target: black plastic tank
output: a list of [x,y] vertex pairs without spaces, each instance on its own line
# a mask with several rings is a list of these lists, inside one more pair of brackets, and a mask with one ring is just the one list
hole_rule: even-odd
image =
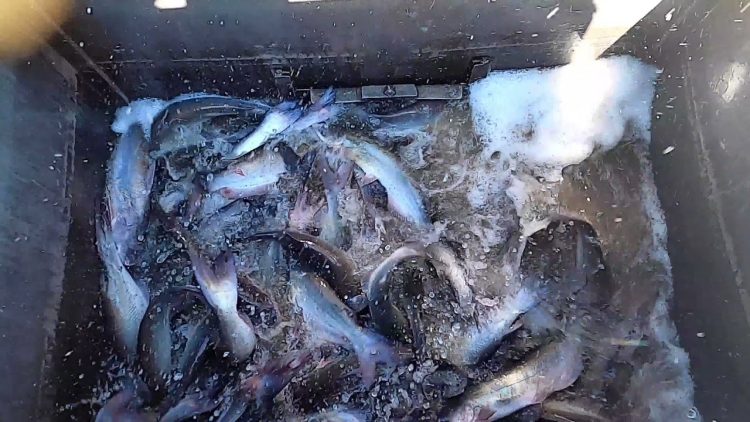
[[651,155],[659,198],[666,217],[674,290],[670,313],[679,333],[679,343],[688,353],[695,386],[695,405],[705,421],[743,421],[750,413],[750,300],[747,276],[750,272],[750,147],[748,143],[750,91],[750,2],[709,0],[644,0],[628,2],[613,0],[490,0],[485,2],[368,0],[151,1],[83,0],[67,2],[67,13],[49,9],[48,2],[23,0],[3,14],[27,22],[44,22],[46,40],[0,63],[0,160],[6,173],[0,182],[0,272],[4,277],[0,305],[0,420],[79,420],[98,404],[81,400],[93,387],[101,352],[112,346],[104,332],[99,285],[101,267],[96,251],[93,221],[103,188],[105,167],[113,137],[109,127],[115,109],[138,97],[170,97],[187,92],[200,91],[246,97],[293,94],[300,90],[333,86],[341,88],[462,85],[481,78],[493,70],[556,66],[570,62],[572,41],[583,39],[600,55],[630,54],[660,69],[653,109]]

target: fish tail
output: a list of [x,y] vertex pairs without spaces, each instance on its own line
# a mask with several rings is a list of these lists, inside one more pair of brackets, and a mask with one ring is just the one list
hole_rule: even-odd
[[354,165],[352,161],[347,160],[342,157],[336,157],[337,164],[335,170],[329,163],[324,154],[319,154],[316,160],[317,168],[326,190],[329,194],[329,199],[337,198],[339,193],[345,188],[351,179],[353,172]]
[[378,363],[382,363],[391,368],[395,366],[398,362],[398,358],[394,349],[388,341],[383,337],[373,332],[365,331],[357,340],[353,342],[353,347],[358,359],[363,383],[369,386],[374,382],[376,373],[376,367]]
[[320,109],[331,105],[335,102],[336,96],[335,91],[333,87],[328,87],[320,98],[315,102],[314,107]]

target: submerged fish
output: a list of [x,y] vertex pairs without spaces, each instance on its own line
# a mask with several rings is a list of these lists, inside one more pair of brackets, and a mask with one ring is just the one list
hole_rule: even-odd
[[379,138],[383,138],[400,137],[425,130],[430,125],[434,123],[441,115],[445,108],[446,102],[442,101],[420,101],[411,105],[391,113],[385,114],[369,113],[369,122],[377,128],[374,133]]
[[289,386],[290,393],[294,407],[306,412],[310,412],[319,409],[321,404],[337,400],[342,391],[350,393],[356,390],[365,390],[360,381],[356,354],[346,353],[340,353],[318,362],[315,367],[301,377],[293,381]]
[[534,286],[526,286],[522,284],[519,268],[524,251],[526,242],[519,236],[515,236],[508,244],[507,250],[503,258],[501,277],[506,280],[492,280],[496,284],[505,284],[509,286],[502,297],[497,298],[498,302],[490,306],[478,308],[474,317],[474,323],[467,326],[458,333],[451,334],[446,340],[448,360],[455,365],[473,365],[494,351],[502,339],[508,334],[518,328],[517,319],[539,302],[539,293]]
[[301,270],[319,274],[338,295],[356,311],[364,309],[364,304],[358,300],[362,293],[362,285],[359,279],[355,276],[356,270],[356,265],[347,253],[318,237],[298,231],[288,229],[281,231],[258,233],[250,236],[250,240],[270,239],[277,240],[283,247],[295,260]]
[[389,208],[397,213],[407,220],[422,228],[430,227],[431,223],[426,213],[424,204],[420,195],[409,178],[399,165],[394,157],[372,144],[362,140],[342,139],[341,143],[344,152],[344,156],[353,161],[370,177],[378,180],[387,191]]
[[389,274],[398,265],[407,260],[427,256],[423,245],[414,243],[405,245],[397,249],[388,257],[381,262],[370,274],[365,283],[365,289],[369,304],[369,308],[373,323],[378,331],[392,338],[405,339],[406,335],[410,329],[410,324],[408,319],[394,302],[391,291]]
[[339,196],[344,189],[350,182],[353,170],[353,163],[347,160],[344,162],[340,162],[335,170],[330,166],[324,154],[320,153],[317,158],[316,163],[317,170],[321,177],[324,185],[327,205],[327,209],[322,221],[320,236],[323,240],[339,247],[343,247],[344,226],[338,211],[339,201]]
[[571,421],[578,422],[611,422],[614,420],[606,415],[603,404],[592,399],[578,398],[569,400],[561,399],[550,399],[545,400],[542,404],[542,416],[545,420],[553,422],[567,422]]
[[243,381],[240,387],[248,400],[254,400],[257,407],[267,409],[271,407],[274,397],[282,391],[295,375],[299,373],[306,363],[313,357],[309,351],[303,351],[301,352],[291,352],[280,358],[272,360],[262,367],[257,374]]
[[302,108],[295,102],[291,101],[285,101],[276,106],[268,112],[259,126],[249,136],[244,139],[234,148],[230,154],[225,157],[227,159],[236,159],[262,146],[269,138],[282,132],[288,128],[302,116],[303,112]]
[[117,341],[129,356],[137,355],[138,335],[140,326],[148,307],[149,301],[148,295],[144,288],[135,281],[124,265],[119,254],[110,229],[97,217],[96,226],[97,243],[100,257],[105,265],[106,273],[102,275],[101,287],[107,313],[112,320]]
[[168,130],[178,125],[205,120],[215,117],[233,115],[248,115],[263,114],[269,110],[270,106],[263,102],[255,100],[247,100],[217,95],[200,95],[181,98],[179,97],[173,100],[155,116],[151,128],[151,136],[155,148],[160,148],[161,139]]
[[177,422],[192,419],[199,415],[212,411],[221,404],[221,393],[230,381],[229,371],[222,371],[218,368],[209,366],[203,370],[194,383],[190,384],[190,391],[166,411],[159,420],[161,422]]
[[196,279],[207,301],[217,314],[223,339],[227,344],[234,357],[241,361],[249,357],[255,347],[257,340],[254,328],[251,322],[237,311],[238,293],[238,284],[237,275],[234,263],[234,257],[231,253],[225,252],[219,255],[215,261],[213,268],[199,253],[194,247],[190,246],[188,250],[195,274]]
[[211,333],[213,327],[210,320],[204,316],[197,317],[190,321],[191,329],[187,336],[187,342],[177,365],[173,365],[173,351],[177,348],[172,339],[172,329],[171,322],[178,314],[195,309],[205,308],[206,304],[199,289],[186,286],[167,289],[154,299],[148,308],[146,315],[141,324],[139,334],[139,355],[140,361],[146,373],[149,384],[153,390],[165,391],[168,385],[172,384],[172,371],[180,375],[174,384],[179,384],[176,389],[181,390],[180,386],[192,382],[194,371],[200,364],[209,346],[213,341]]
[[290,275],[290,286],[293,301],[300,310],[305,323],[313,340],[317,342],[329,342],[353,349],[359,360],[363,383],[368,386],[374,381],[377,362],[395,366],[397,359],[396,353],[383,337],[358,325],[351,311],[336,295],[321,278],[313,274],[304,273],[294,270]]
[[335,104],[335,91],[332,87],[327,89],[321,97],[314,103],[307,108],[301,118],[292,124],[285,132],[298,132],[317,124],[325,122],[337,116],[341,111],[341,107]]
[[576,381],[583,369],[580,347],[576,340],[565,338],[542,347],[523,363],[487,382],[473,386],[462,396],[458,399],[458,404],[450,408],[447,414],[447,420],[456,422],[483,421],[495,421],[525,407],[543,402],[550,394],[568,387]]
[[133,389],[129,388],[125,388],[110,398],[98,412],[94,422],[152,422],[156,420],[156,416],[143,411],[141,407],[142,401]]
[[201,390],[190,393],[185,396],[175,405],[168,410],[159,420],[159,422],[179,422],[195,418],[197,416],[212,411],[220,404],[220,400],[212,396],[211,392]]
[[112,154],[108,167],[105,193],[106,213],[109,220],[107,224],[111,229],[111,236],[122,262],[128,265],[133,263],[132,251],[137,241],[138,236],[143,227],[149,204],[149,197],[153,183],[155,168],[155,163],[148,155],[145,135],[140,125],[134,123],[119,139]]
[[451,284],[457,299],[460,305],[465,308],[469,306],[473,299],[473,292],[469,283],[466,270],[459,260],[456,256],[454,251],[447,246],[441,243],[433,243],[427,246],[427,253],[430,259],[430,262],[440,274],[443,277]]

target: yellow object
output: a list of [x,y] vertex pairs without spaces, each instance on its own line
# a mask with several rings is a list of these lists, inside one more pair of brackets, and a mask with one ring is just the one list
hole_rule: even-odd
[[36,52],[50,38],[69,16],[73,2],[69,0],[0,0],[0,59],[11,59],[29,56]]

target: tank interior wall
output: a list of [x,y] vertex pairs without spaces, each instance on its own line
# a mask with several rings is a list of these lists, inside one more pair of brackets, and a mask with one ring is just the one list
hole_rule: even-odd
[[663,2],[619,43],[632,48],[632,53],[646,60],[651,60],[662,70],[653,109],[651,153],[658,192],[668,225],[668,247],[673,267],[674,291],[671,314],[676,324],[682,346],[689,353],[692,373],[695,383],[695,401],[705,421],[746,420],[750,410],[750,403],[742,398],[750,397],[750,361],[746,358],[750,352],[750,305],[747,276],[750,272],[750,225],[747,217],[750,210],[750,146],[746,113],[750,104],[749,68],[750,52],[750,18],[747,1],[737,2],[699,0]]
[[0,167],[3,172],[0,184],[0,273],[3,277],[0,298],[0,367],[0,421],[17,421],[33,419],[38,400],[46,393],[40,387],[45,364],[52,362],[46,351],[53,342],[59,302],[63,283],[70,203],[70,181],[73,174],[72,164],[76,110],[76,77],[74,69],[53,51],[45,49],[37,55],[11,64],[0,64]]

